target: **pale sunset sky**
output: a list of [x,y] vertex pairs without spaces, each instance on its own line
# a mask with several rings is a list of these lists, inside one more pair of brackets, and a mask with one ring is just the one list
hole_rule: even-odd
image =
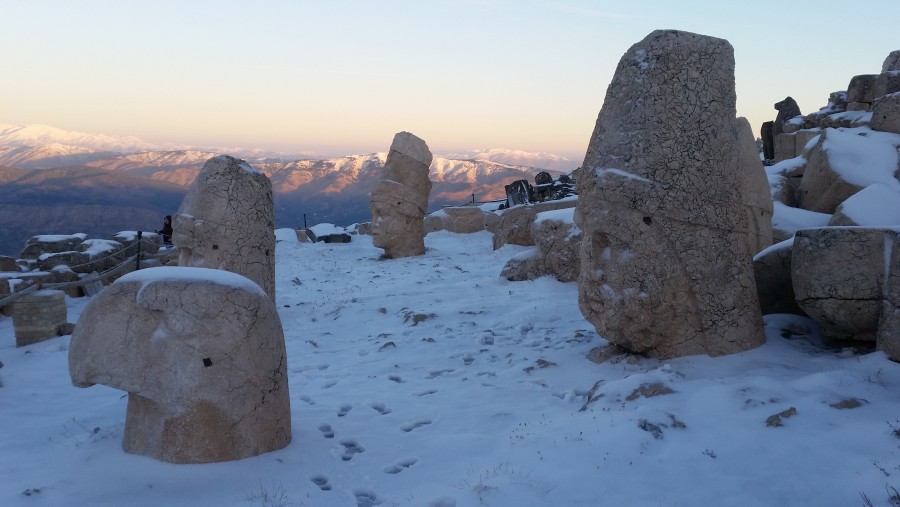
[[845,89],[852,75],[878,73],[886,55],[900,47],[900,3],[896,0],[838,1],[748,1],[406,0],[134,1],[0,0],[0,48],[3,56],[0,83],[0,123],[19,125],[46,124],[69,130],[140,137],[146,141],[208,147],[242,147],[331,156],[387,151],[395,132],[407,130],[425,139],[434,153],[496,148],[554,153],[581,161],[617,62],[629,47],[655,29],[679,29],[727,39],[735,49],[738,115],[748,117],[757,136],[761,122],[775,118],[774,103],[791,94],[806,114],[825,105],[830,92]]

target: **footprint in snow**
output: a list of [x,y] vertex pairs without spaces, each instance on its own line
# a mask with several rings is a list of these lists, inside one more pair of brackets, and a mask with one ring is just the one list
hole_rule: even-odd
[[311,481],[323,491],[328,491],[332,490],[332,486],[331,486],[327,477],[321,476],[316,476],[311,478]]
[[405,381],[400,377],[395,375],[392,375],[388,376],[388,379],[396,383],[405,383]]
[[325,438],[328,439],[334,438],[335,434],[332,428],[329,424],[323,424],[318,427],[318,428]]
[[354,440],[350,439],[351,440],[345,440],[340,442],[344,449],[341,458],[344,461],[350,461],[354,455],[364,452],[366,450]]
[[400,426],[400,430],[404,432],[410,432],[421,427],[432,424],[432,420],[428,419],[424,419],[413,422],[405,424]]
[[432,379],[451,373],[455,371],[454,369],[441,369],[439,370],[434,370],[430,371],[428,377],[426,378]]
[[403,459],[392,465],[387,466],[382,470],[388,474],[395,474],[399,473],[404,470],[409,468],[417,462],[417,458],[410,458],[406,459]]
[[315,405],[315,403],[309,396],[303,395],[304,396],[300,396],[300,400],[310,405]]
[[437,390],[432,389],[423,391],[419,392],[413,394],[416,396],[420,396],[419,397],[431,395],[435,394],[439,391]]
[[369,406],[376,411],[381,415],[385,415],[391,413],[391,409],[387,408],[383,403],[373,403]]
[[352,409],[352,405],[346,404],[341,406],[337,414],[338,417],[343,417],[347,415],[350,411]]
[[381,503],[376,494],[369,490],[364,490],[358,489],[353,491],[357,501],[357,507],[372,507]]

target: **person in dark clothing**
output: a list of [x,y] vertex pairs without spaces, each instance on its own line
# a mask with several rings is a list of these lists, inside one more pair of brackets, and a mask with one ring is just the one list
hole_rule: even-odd
[[172,225],[172,219],[171,215],[164,216],[163,228],[156,232],[162,235],[163,244],[166,246],[172,246],[171,237],[173,232]]

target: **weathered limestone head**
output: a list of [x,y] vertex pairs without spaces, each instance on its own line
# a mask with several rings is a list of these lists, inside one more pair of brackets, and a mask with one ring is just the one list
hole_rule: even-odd
[[271,180],[244,161],[225,155],[210,158],[204,165],[174,217],[172,241],[179,251],[179,266],[221,269],[246,276],[263,288],[274,303],[275,297],[274,268],[275,241],[274,230],[274,211]]
[[759,346],[764,338],[751,261],[759,230],[750,220],[742,190],[744,178],[740,173],[739,127],[736,122],[733,49],[726,40],[676,30],[659,30],[632,46],[620,61],[608,90],[577,181],[579,195],[574,222],[583,232],[578,302],[584,315],[608,341],[632,351],[664,358],[693,354],[723,355]]
[[123,447],[125,451],[175,463],[202,463],[240,459],[282,448],[291,441],[291,420],[283,330],[274,305],[258,285],[243,276],[218,270],[177,267],[160,267],[131,272],[95,296],[81,314],[69,347],[69,368],[73,385],[80,387],[102,384],[129,392]]
[[885,59],[883,63],[881,71],[882,73],[894,71],[900,71],[900,50],[895,50],[890,53]]
[[385,257],[396,258],[424,254],[424,217],[432,184],[429,178],[429,170],[432,159],[432,154],[423,140],[408,132],[401,132],[395,135],[382,173],[372,192],[370,206],[372,215],[371,230],[374,246],[385,249]]

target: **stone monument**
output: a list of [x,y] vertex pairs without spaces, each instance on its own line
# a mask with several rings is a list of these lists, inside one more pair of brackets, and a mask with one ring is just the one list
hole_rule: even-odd
[[79,388],[102,384],[129,392],[123,444],[124,451],[174,463],[203,463],[240,459],[282,448],[291,441],[291,419],[284,338],[280,320],[273,303],[257,284],[242,276],[219,270],[178,267],[158,267],[133,272],[119,279],[92,299],[82,312],[69,346],[69,366],[72,383]]
[[763,324],[757,297],[751,258],[760,232],[749,220],[744,200],[736,120],[733,49],[726,40],[675,30],[655,31],[629,49],[619,63],[607,93],[577,181],[579,198],[574,217],[584,236],[581,242],[581,269],[578,281],[579,303],[583,314],[609,342],[637,353],[664,358],[695,354],[723,355],[753,348],[764,342]]
[[384,168],[371,194],[371,232],[374,246],[384,249],[386,258],[397,258],[420,255],[425,252],[424,239],[424,218],[432,185],[429,175],[429,169],[432,159],[432,154],[423,140],[408,132],[400,132],[395,135]]
[[173,219],[173,242],[179,253],[179,266],[221,269],[245,276],[259,285],[274,303],[275,299],[274,266],[275,262],[274,212],[271,180],[244,161],[225,155],[220,155],[207,160]]

